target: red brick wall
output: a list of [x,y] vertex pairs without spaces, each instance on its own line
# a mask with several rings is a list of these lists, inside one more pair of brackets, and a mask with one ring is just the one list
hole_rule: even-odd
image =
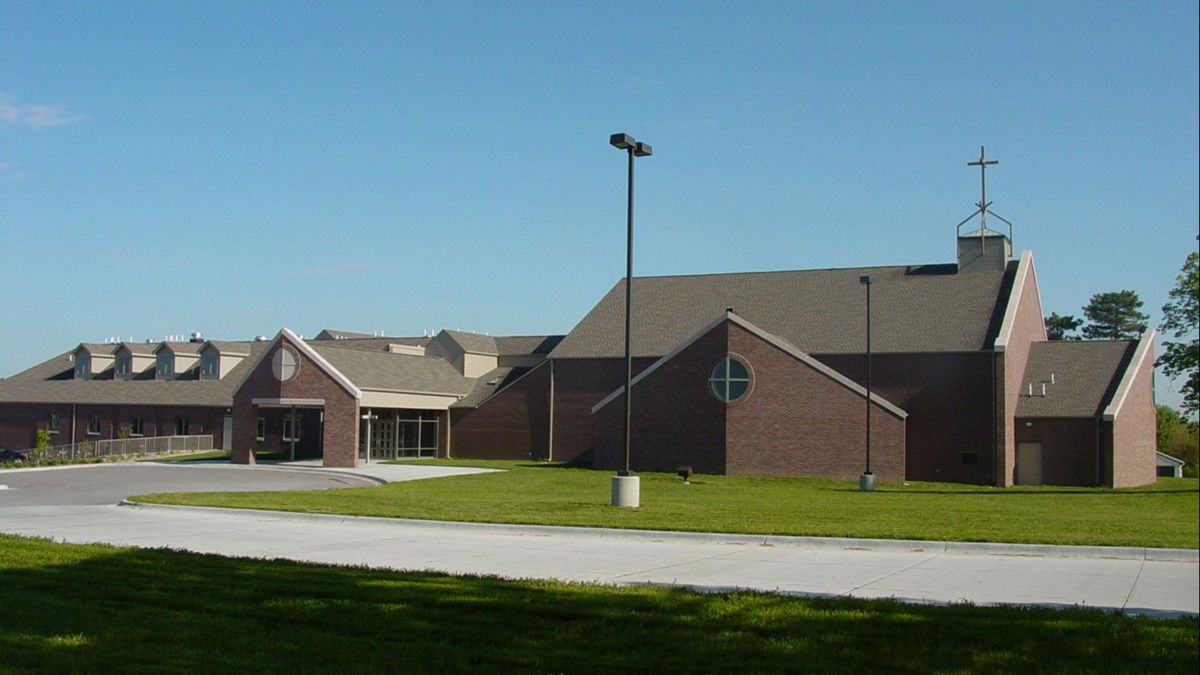
[[270,348],[234,395],[234,431],[233,462],[246,463],[251,449],[265,449],[265,445],[255,440],[256,419],[264,414],[251,402],[255,398],[297,398],[324,399],[324,421],[321,439],[324,465],[336,467],[355,467],[358,460],[359,401],[348,392],[299,349],[295,349],[300,367],[296,375],[286,382],[278,383],[272,372],[272,360],[281,343],[289,341],[285,336]]
[[58,404],[22,404],[6,403],[0,405],[0,448],[11,450],[22,450],[34,447],[36,443],[36,430],[48,428],[49,415],[56,412],[60,417],[60,433],[52,435],[51,444],[63,444],[71,442],[70,434],[71,424],[71,406]]
[[[911,480],[920,480],[988,484],[992,479],[993,425],[991,385],[992,356],[990,352],[958,353],[874,354],[872,358],[872,387],[874,391],[909,414],[906,423],[906,477]],[[862,385],[866,385],[865,354],[851,355],[815,355],[817,359]],[[962,459],[962,452],[975,452],[978,459],[977,465],[964,465]]]
[[[633,387],[630,464],[634,471],[675,471],[679,466],[690,465],[696,473],[726,474],[726,429],[725,406],[708,393],[707,378],[712,365],[727,352],[727,328],[722,324],[695,342]],[[624,469],[624,396],[618,396],[597,412],[594,418],[595,448],[592,464],[598,468]]]
[[[214,438],[214,447],[221,447],[223,432],[223,419],[226,408],[219,407],[108,405],[81,404],[76,407],[75,442],[116,438],[120,427],[131,423],[133,416],[143,417],[143,436],[174,435],[176,417],[187,417],[189,422],[189,435],[211,434]],[[51,444],[55,445],[71,443],[71,424],[72,406],[68,404],[0,404],[0,447],[15,450],[31,449],[36,443],[36,430],[48,428],[50,413],[57,413],[60,417],[59,433],[51,435]],[[101,419],[100,434],[92,435],[87,433],[89,417],[99,415]]]
[[1014,444],[1033,442],[1041,444],[1042,466],[1042,483],[1048,485],[1097,486],[1097,464],[1106,453],[1103,433],[1101,433],[1101,458],[1097,458],[1097,418],[1015,418]]
[[[631,465],[635,470],[672,471],[681,465],[690,465],[697,472],[754,475],[799,475],[853,478],[863,472],[865,459],[865,401],[861,396],[733,323],[727,322],[713,329],[634,386],[631,449]],[[899,418],[877,405],[872,412],[872,470],[883,480],[901,480],[904,476],[904,424]],[[596,444],[595,465],[606,468],[623,467],[623,401],[619,396],[597,412],[595,422]],[[740,355],[752,370],[751,392],[735,403],[723,404],[708,392],[708,374],[717,360],[731,352]]]
[[[1152,389],[1153,383],[1152,378],[1154,359],[1152,342],[1112,426],[1112,487],[1128,487],[1153,483],[1157,480],[1156,471],[1156,414]],[[1137,363],[1131,363],[1130,368],[1137,367]]]
[[[593,426],[591,407],[623,385],[625,380],[625,363],[623,358],[601,359],[555,359],[553,415],[553,457],[555,461],[588,463],[592,462]],[[652,358],[634,358],[633,363],[633,372],[635,376],[658,359]]]
[[1008,486],[1014,484],[1015,442],[1013,431],[1015,423],[1015,413],[1024,380],[1024,375],[1032,342],[1046,339],[1043,315],[1040,303],[1036,275],[1030,257],[1030,267],[1018,300],[1017,310],[1006,350],[998,355],[998,384],[1001,388],[997,393],[1001,406],[998,429],[997,486]]
[[[752,390],[748,396],[726,407],[728,450],[727,473],[757,475],[798,475],[837,478],[855,478],[865,470],[866,401],[862,396],[737,325],[729,325],[729,351],[742,356],[753,370]],[[899,481],[905,479],[905,424],[903,420],[875,403],[871,411],[872,433],[871,469],[881,481]]]
[[544,362],[476,409],[454,409],[450,411],[452,421],[450,455],[457,458],[515,459],[547,458],[549,446],[549,416],[550,362]]

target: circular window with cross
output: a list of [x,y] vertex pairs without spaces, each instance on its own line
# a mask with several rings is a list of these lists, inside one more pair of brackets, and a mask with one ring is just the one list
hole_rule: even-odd
[[278,381],[283,382],[290,380],[296,375],[300,367],[300,361],[295,351],[290,347],[285,345],[275,352],[272,361],[272,371],[274,376]]
[[708,380],[710,392],[719,400],[726,403],[732,403],[746,396],[750,388],[751,378],[750,370],[747,364],[738,357],[730,355],[720,359],[711,369]]

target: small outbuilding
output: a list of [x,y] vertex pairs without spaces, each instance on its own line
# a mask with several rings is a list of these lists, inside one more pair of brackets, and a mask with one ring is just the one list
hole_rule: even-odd
[[1156,450],[1156,471],[1158,477],[1172,477],[1179,478],[1183,476],[1183,468],[1186,463],[1182,460]]

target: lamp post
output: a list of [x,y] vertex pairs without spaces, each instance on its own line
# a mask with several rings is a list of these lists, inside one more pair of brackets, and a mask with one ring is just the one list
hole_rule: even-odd
[[866,288],[866,441],[866,462],[865,471],[860,477],[860,491],[875,491],[875,477],[871,470],[870,460],[871,442],[871,415],[872,367],[871,326],[871,288],[872,282],[870,276],[864,274],[859,280]]
[[648,144],[637,141],[625,132],[610,135],[610,146],[626,151],[628,156],[627,199],[627,252],[625,286],[625,328],[624,345],[626,373],[625,379],[624,438],[624,469],[612,478],[612,506],[638,507],[640,502],[640,489],[639,480],[630,470],[631,404],[632,357],[631,350],[631,302],[633,234],[634,184],[634,158],[652,155],[652,147]]

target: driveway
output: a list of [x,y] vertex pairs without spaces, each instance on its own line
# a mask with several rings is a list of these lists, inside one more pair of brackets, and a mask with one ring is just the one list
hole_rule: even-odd
[[0,472],[0,499],[0,509],[19,506],[114,505],[130,495],[160,492],[269,491],[328,489],[377,485],[379,481],[366,476],[273,466],[260,468],[232,467],[227,464],[194,465],[174,463],[139,463],[135,464],[105,464],[6,470]]

